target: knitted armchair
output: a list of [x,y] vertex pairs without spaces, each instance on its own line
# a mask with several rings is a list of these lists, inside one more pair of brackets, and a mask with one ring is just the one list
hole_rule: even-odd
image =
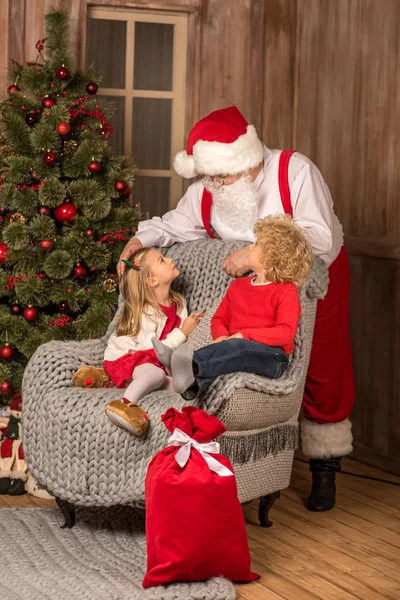
[[[96,340],[61,342],[53,341],[39,347],[28,363],[23,379],[23,442],[28,467],[38,482],[54,495],[66,518],[66,525],[72,526],[74,522],[74,506],[109,506],[121,504],[144,505],[144,480],[149,460],[167,444],[168,434],[159,417],[170,405],[180,409],[187,404],[177,393],[156,390],[140,402],[150,419],[150,426],[145,438],[138,438],[113,425],[104,413],[104,407],[110,400],[123,397],[123,389],[87,389],[74,387],[71,380],[73,375],[83,364],[102,366],[104,350],[114,325],[115,318],[104,337]],[[298,419],[311,345],[317,299],[324,296],[327,286],[327,270],[322,261],[316,258],[310,277],[301,290],[302,314],[294,351],[288,371],[278,380],[269,380],[252,374],[238,373],[217,378],[204,397],[197,400],[199,406],[218,417],[227,426],[227,432],[220,438],[221,450],[231,461],[235,470],[240,501],[245,502],[261,496],[260,523],[268,527],[268,511],[279,491],[289,485],[293,456],[298,440]],[[187,298],[189,311],[206,309],[206,316],[191,338],[196,348],[210,342],[209,320],[232,279],[221,269],[222,260],[244,244],[237,242],[202,240],[173,246],[162,251],[175,259],[181,273],[174,287]]]

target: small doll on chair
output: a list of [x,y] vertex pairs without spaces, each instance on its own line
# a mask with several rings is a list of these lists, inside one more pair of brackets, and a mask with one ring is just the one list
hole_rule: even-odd
[[172,375],[173,388],[187,400],[192,400],[198,395],[204,394],[215,378],[221,375],[238,372],[248,372],[272,379],[281,377],[288,367],[290,355],[294,349],[294,339],[297,331],[301,310],[298,289],[309,273],[313,257],[311,248],[302,231],[287,214],[267,217],[257,222],[254,228],[256,241],[250,248],[248,262],[254,274],[233,280],[211,321],[212,343],[195,351],[190,343],[186,343],[175,349],[167,346],[160,340],[153,338],[153,346],[160,361]]

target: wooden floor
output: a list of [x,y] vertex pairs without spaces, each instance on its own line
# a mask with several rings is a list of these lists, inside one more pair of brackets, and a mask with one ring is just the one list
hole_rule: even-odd
[[[291,486],[283,492],[270,513],[274,525],[268,529],[262,529],[257,524],[257,502],[244,506],[250,547],[253,559],[252,569],[261,574],[261,579],[251,584],[237,586],[238,598],[248,600],[369,600],[400,599],[400,487],[342,474],[338,474],[338,488],[337,507],[329,513],[319,514],[308,513],[303,504],[311,481],[307,464],[295,460]],[[0,507],[31,507],[36,506],[49,507],[56,503],[25,495],[20,497],[0,496]],[[352,460],[345,460],[343,466],[345,471],[381,478],[400,483],[400,479]]]

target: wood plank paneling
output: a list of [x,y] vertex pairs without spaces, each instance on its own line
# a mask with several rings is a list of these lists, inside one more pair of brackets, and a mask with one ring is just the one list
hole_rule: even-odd
[[260,128],[261,124],[262,96],[262,78],[264,27],[264,3],[259,0],[248,0],[241,2],[221,2],[221,0],[209,0],[204,2],[202,15],[201,66],[199,94],[199,112],[201,117],[214,110],[234,104],[241,110],[248,120]]
[[372,0],[299,0],[301,18],[300,39],[298,149],[313,159],[320,168],[332,192],[337,212],[343,223],[347,236],[377,236],[398,239],[400,232],[400,212],[398,208],[400,185],[398,166],[400,162],[400,146],[398,142],[400,130],[400,13],[398,0],[387,0],[383,3]]
[[357,457],[400,474],[400,304],[399,300],[400,270],[400,179],[399,175],[400,153],[400,13],[398,0],[387,0],[383,3],[372,0],[298,0],[300,20],[298,24],[299,71],[298,75],[297,148],[315,161],[331,189],[336,211],[344,226],[352,270],[351,325],[357,392],[353,423]]
[[400,447],[399,424],[400,389],[396,383],[395,373],[398,368],[399,357],[393,350],[396,346],[399,333],[394,324],[399,321],[398,314],[400,310],[399,296],[400,276],[400,261],[352,255],[350,258],[352,277],[351,316],[351,331],[354,344],[354,357],[357,386],[357,400],[353,414],[353,430],[355,442],[361,446],[373,449],[378,455],[396,459],[400,469]]
[[264,90],[262,103],[263,117],[263,126],[260,132],[262,139],[269,148],[294,148],[293,137],[296,55],[296,31],[297,19],[296,8],[297,2],[288,0],[270,0],[266,3],[265,26],[264,81],[263,86]]
[[0,97],[4,96],[9,83],[7,70],[8,66],[9,48],[8,50],[10,32],[9,29],[9,2],[3,0],[0,4],[0,38],[2,41],[2,49],[0,53]]

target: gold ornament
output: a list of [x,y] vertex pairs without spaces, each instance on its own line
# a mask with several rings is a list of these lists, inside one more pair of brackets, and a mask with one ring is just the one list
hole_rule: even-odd
[[116,290],[117,286],[117,285],[116,281],[110,278],[107,279],[103,281],[103,288],[106,292],[110,293]]
[[76,151],[78,143],[74,140],[67,140],[69,141],[65,141],[63,145],[63,149],[65,154],[71,155]]
[[26,222],[26,218],[20,213],[16,212],[16,213],[10,215],[10,221],[13,222],[17,222],[24,223]]

